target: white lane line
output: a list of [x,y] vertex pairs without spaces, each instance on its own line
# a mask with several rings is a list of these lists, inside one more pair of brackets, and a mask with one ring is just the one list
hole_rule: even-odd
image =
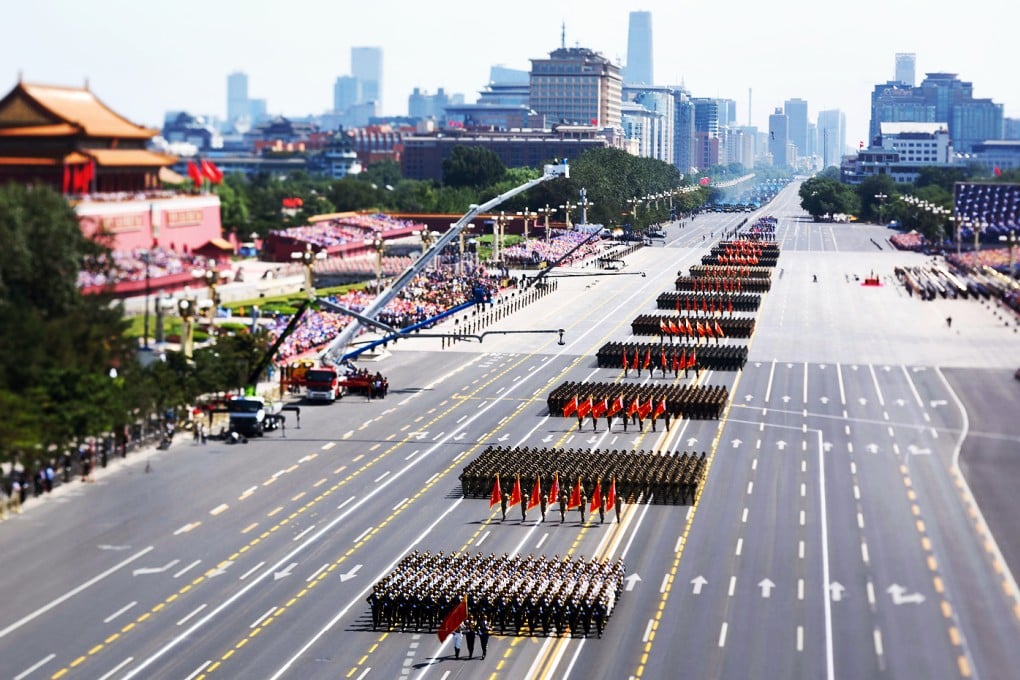
[[894,443],[893,443],[892,447],[894,452],[897,456],[899,455],[900,451],[898,444]]
[[869,564],[869,554],[866,542],[862,541],[861,544],[861,549],[862,559],[865,564]]
[[752,492],[753,488],[753,481],[749,481],[747,485],[747,493],[749,496]]
[[876,604],[875,591],[874,586],[872,582],[868,581],[866,585],[867,597],[869,603],[873,608]]
[[238,580],[244,580],[253,573],[265,564],[265,561],[259,563],[240,576]]
[[875,627],[873,636],[876,653],[877,656],[882,656],[884,652],[883,651],[883,646],[881,633],[879,629]]
[[432,481],[438,477],[440,473],[437,472],[427,479],[424,486],[428,486]]
[[178,535],[189,532],[198,527],[202,522],[192,522],[181,527],[173,532],[173,535],[177,536]]
[[860,500],[860,491],[859,486],[855,484],[853,488],[853,492],[855,500]]
[[747,522],[748,514],[748,508],[744,507],[742,514],[742,522],[745,523]]
[[808,403],[808,363],[806,362],[804,363],[803,386],[803,403],[806,404]]
[[722,622],[718,644],[719,647],[725,647],[725,642],[728,624],[726,622]]
[[137,601],[132,601],[132,602],[123,607],[110,615],[103,620],[104,623],[109,623],[133,607],[137,605]]
[[743,539],[739,537],[736,545],[735,554],[736,556],[740,556],[742,551]]
[[901,369],[906,377],[908,385],[909,385],[912,393],[919,408],[924,408],[924,404],[907,369],[906,365],[901,365]]
[[805,497],[806,495],[806,485],[805,483],[801,483],[800,488],[800,493],[801,497]]
[[807,470],[807,465],[806,460],[802,460],[801,465],[801,472],[806,472]]
[[353,495],[346,500],[344,502],[337,506],[337,510],[341,509],[349,503],[356,499]]
[[756,449],[760,449],[761,447],[761,439],[758,439],[756,442]]
[[29,675],[56,657],[55,652],[50,654],[34,664],[21,673],[14,677],[14,680],[22,680]]
[[883,411],[883,416],[884,420],[888,421],[889,420],[889,416],[887,411]]
[[851,473],[856,476],[856,463],[852,461],[851,460],[850,467]]
[[330,450],[336,446],[336,442],[335,441],[331,441],[324,444],[320,447],[320,450],[326,451]]
[[295,541],[299,540],[310,532],[315,529],[315,525],[313,524],[295,536],[292,540]]
[[258,488],[256,485],[247,489],[239,496],[238,500],[243,500],[252,495],[253,495]]
[[262,615],[250,624],[249,628],[253,629],[259,626],[264,620],[270,616],[277,610],[276,606],[272,607]]
[[805,543],[803,539],[799,541],[798,553],[799,559],[805,559]]
[[539,541],[537,545],[536,546],[536,550],[540,549],[548,537],[550,532],[546,532]]
[[459,424],[465,420],[468,416],[468,414],[464,414],[455,422],[458,424]]
[[374,480],[374,483],[378,484],[380,482],[388,476],[391,472],[392,471],[386,471],[379,477]]
[[758,458],[754,458],[752,462],[751,470],[756,470],[758,462]]
[[391,509],[395,511],[401,507],[405,504],[410,500],[409,497],[406,497],[402,500]]
[[193,617],[199,613],[207,607],[207,604],[203,603],[190,613],[176,623],[177,626],[181,626]]
[[207,660],[188,676],[184,680],[193,680],[209,666],[212,662],[211,660]]
[[416,450],[412,451],[409,455],[405,457],[405,461],[409,460],[417,454],[420,452],[417,448]]
[[134,660],[134,657],[127,657],[126,659],[99,678],[99,680],[108,680],[114,676],[118,672]]
[[773,360],[770,367],[769,378],[768,377],[767,387],[764,400],[766,404],[769,402],[772,388],[774,373],[776,362],[777,361]]
[[67,600],[138,559],[154,549],[154,546],[149,546],[66,593],[52,600],[44,606],[16,621],[0,631],[0,639],[41,615],[60,605]]
[[804,598],[805,587],[805,583],[803,578],[799,578],[798,581],[797,594],[798,600],[803,600]]
[[874,370],[874,365],[869,364],[869,370],[871,374],[877,395],[880,406],[885,407],[885,404],[882,392]]
[[894,429],[891,426],[887,428],[888,434],[891,437],[895,437]]
[[358,543],[374,529],[374,526],[368,528],[353,541],[354,543]]
[[731,576],[730,582],[728,590],[728,596],[733,597],[735,592],[736,576]]
[[853,443],[848,441],[847,446],[848,453],[853,453]]
[[209,514],[214,516],[219,514],[223,512],[230,507],[225,503],[223,503],[209,511]]
[[645,632],[643,638],[643,642],[648,642],[654,622],[654,619],[650,619],[647,624]]
[[[836,365],[840,397],[841,405],[846,406],[846,401],[844,387],[840,364],[837,363]],[[846,417],[846,413],[844,410],[844,418]]]
[[476,547],[480,546],[488,537],[491,533],[491,531],[487,531],[479,538],[475,544]]
[[857,522],[860,529],[864,529],[864,520],[862,512],[858,512],[857,515]]
[[178,578],[194,567],[201,563],[200,559],[193,562],[179,571],[173,574],[173,578]]
[[310,576],[306,578],[306,582],[310,582],[313,580],[329,566],[329,563],[324,564],[314,572]]
[[799,513],[799,518],[800,524],[801,526],[805,526],[806,522],[806,513],[803,509]]
[[796,645],[798,653],[799,652],[803,651],[804,633],[803,626],[799,625],[798,624],[797,629]]
[[827,680],[835,680],[832,617],[829,588],[830,580],[827,509],[826,490],[824,443],[821,430],[818,430],[819,490],[820,526],[821,531],[822,575],[823,591],[821,595],[824,599],[825,637],[826,672]]
[[669,584],[670,573],[665,573],[660,588],[659,592],[664,594]]

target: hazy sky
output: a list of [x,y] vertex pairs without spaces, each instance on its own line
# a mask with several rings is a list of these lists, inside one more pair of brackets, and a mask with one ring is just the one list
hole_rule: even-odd
[[848,146],[866,137],[872,86],[893,78],[895,52],[916,52],[918,84],[926,72],[947,71],[973,83],[975,95],[1004,104],[1006,117],[1020,117],[1020,81],[1016,74],[1016,29],[1020,7],[1014,0],[982,0],[966,3],[857,0],[840,4],[815,0],[730,0],[726,2],[667,0],[608,3],[591,0],[533,0],[427,3],[416,0],[245,0],[178,0],[168,3],[143,0],[34,0],[9,3],[0,48],[0,85],[5,93],[22,74],[25,81],[79,86],[88,78],[92,90],[113,108],[138,123],[160,127],[164,111],[182,109],[197,114],[226,115],[226,74],[239,69],[250,75],[250,96],[267,98],[269,112],[296,115],[325,112],[332,106],[332,85],[337,76],[349,74],[351,46],[383,47],[383,113],[405,115],[411,88],[464,94],[473,103],[495,63],[522,70],[560,45],[562,23],[566,22],[566,45],[591,48],[622,64],[626,58],[628,13],[634,10],[652,11],[654,74],[657,84],[684,84],[693,95],[736,99],[739,124],[748,122],[748,88],[753,88],[751,123],[767,130],[768,115],[790,98],[807,99],[811,122],[820,110],[837,108],[846,112]]

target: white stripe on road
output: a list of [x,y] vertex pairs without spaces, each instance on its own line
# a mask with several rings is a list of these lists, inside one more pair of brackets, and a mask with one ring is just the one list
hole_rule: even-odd
[[252,623],[249,627],[253,629],[259,626],[264,620],[270,616],[277,610],[276,606],[272,607]]
[[869,581],[866,585],[867,597],[869,603],[873,608],[876,603],[875,595],[875,591],[873,583]]
[[397,510],[410,500],[409,497],[405,497],[404,499],[394,506],[393,506],[392,510],[395,511]]
[[883,650],[882,638],[880,630],[876,628],[873,633],[875,649],[878,656],[883,656]]
[[380,482],[388,476],[391,472],[392,471],[386,471],[379,477],[374,480],[374,483],[378,484]]
[[208,606],[204,603],[203,603],[190,613],[176,623],[177,626],[181,626]]
[[306,582],[309,582],[316,578],[319,574],[325,570],[329,565],[328,563],[324,564],[314,572],[307,578],[306,577]]
[[263,566],[266,562],[262,561],[250,569],[238,578],[240,580],[244,580],[253,573]]
[[747,522],[748,514],[748,508],[744,507],[742,514],[742,522],[745,523]]
[[358,543],[374,529],[374,526],[368,528],[353,541],[354,543]]
[[223,503],[209,511],[209,514],[215,516],[227,510],[230,506],[225,503]]
[[724,621],[721,626],[718,644],[719,647],[724,647],[725,645],[726,636],[728,624]]
[[668,587],[669,583],[670,574],[666,573],[663,578],[662,585],[661,583],[659,593],[664,593]]
[[540,549],[548,537],[550,532],[546,532],[540,540],[536,546],[536,550]]
[[803,651],[804,633],[803,626],[797,625],[797,651],[799,652]]
[[190,564],[174,574],[173,573],[173,578],[178,578],[185,573],[196,566],[201,563],[201,560],[199,559]]
[[753,488],[753,481],[749,481],[747,487],[747,492],[746,492],[749,496],[752,492]]
[[798,600],[804,600],[804,592],[805,584],[803,578],[798,578],[798,586],[797,590],[798,596]]
[[487,531],[476,541],[475,545],[476,547],[481,545],[487,538],[491,533],[491,531]]
[[310,532],[316,528],[314,524],[302,531],[294,537],[293,541],[298,541]]
[[113,668],[105,674],[98,679],[101,680],[108,680],[114,676],[118,672],[127,665],[134,660],[134,657],[128,657],[119,664]]
[[192,680],[196,677],[209,666],[213,662],[210,660],[208,660],[202,664],[184,680]]
[[103,620],[104,623],[109,623],[133,607],[137,605],[137,601],[132,601],[132,602],[110,615]]
[[654,619],[650,619],[647,624],[645,632],[643,638],[643,642],[648,642],[652,629],[654,623]]
[[861,546],[862,559],[865,564],[869,564],[869,555],[867,546],[866,542],[862,541]]
[[742,550],[743,539],[738,537],[738,540],[736,546],[735,555],[740,557]]
[[804,540],[799,540],[799,546],[798,551],[799,559],[805,559],[805,544]]
[[728,592],[729,598],[734,596],[736,581],[736,576],[731,576]]
[[858,512],[857,515],[857,520],[859,528],[862,529],[864,528],[864,520],[862,512]]
[[21,680],[50,661],[56,656],[55,653],[51,653],[21,673],[14,677],[14,680]]
[[44,606],[18,620],[0,631],[0,639],[41,615],[47,612],[88,588],[143,556],[154,549],[154,546],[149,546],[128,558],[48,603]]

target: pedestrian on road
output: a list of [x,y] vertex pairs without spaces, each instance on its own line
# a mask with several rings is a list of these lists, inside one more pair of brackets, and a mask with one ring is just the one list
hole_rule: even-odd
[[579,510],[582,524],[585,522],[585,507],[587,503],[587,497],[582,492],[581,497],[581,501],[579,506]]
[[598,509],[600,520],[600,524],[604,524],[605,513],[606,509],[606,498],[604,495],[600,497],[600,503]]
[[540,505],[540,510],[542,518],[542,522],[544,523],[546,519],[546,514],[549,501],[548,493],[544,493],[541,498]]
[[456,628],[452,634],[454,651],[456,659],[459,659],[460,655],[462,639],[462,634],[460,628]]
[[466,625],[465,636],[467,644],[468,654],[468,659],[472,658],[474,653],[475,639],[475,633],[473,621],[469,620]]
[[951,328],[952,322],[952,318],[951,316],[946,318],[947,328]]

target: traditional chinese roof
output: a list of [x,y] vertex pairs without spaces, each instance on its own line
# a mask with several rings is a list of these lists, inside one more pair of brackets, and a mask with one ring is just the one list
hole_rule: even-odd
[[86,149],[85,153],[96,160],[97,164],[102,167],[161,167],[170,165],[177,161],[175,157],[156,152],[140,149]]
[[87,89],[33,84],[20,82],[0,102],[0,134],[7,136],[61,136],[79,132],[91,137],[107,137],[127,139],[151,139],[158,131],[136,125],[113,111]]

